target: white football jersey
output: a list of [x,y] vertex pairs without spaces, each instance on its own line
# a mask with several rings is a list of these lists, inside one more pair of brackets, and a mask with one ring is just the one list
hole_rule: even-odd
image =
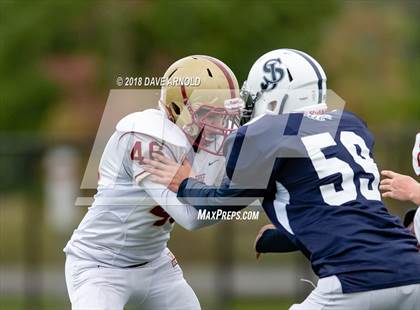
[[[150,261],[158,257],[167,245],[174,222],[170,215],[151,198],[151,188],[142,186],[141,180],[149,174],[143,170],[143,157],[150,158],[153,153],[162,153],[166,156],[178,162],[183,161],[191,147],[182,130],[169,120],[164,113],[158,110],[151,109],[131,114],[122,119],[116,126],[116,130],[109,140],[104,151],[100,162],[99,171],[98,189],[92,205],[78,227],[74,232],[64,251],[79,258],[96,261],[106,265],[121,267],[126,267]],[[224,171],[224,158],[212,155],[203,151],[199,151],[194,158],[193,169],[197,177],[208,184],[214,184],[221,181]]]
[[420,245],[420,205],[417,209],[417,211],[413,220],[414,225],[414,229],[416,237]]
[[420,176],[420,132],[418,133],[417,133],[415,142],[412,153],[412,165],[416,175]]
[[195,174],[195,178],[204,183],[211,185],[219,186],[223,179],[225,168],[225,157],[221,156],[214,155],[202,150],[198,150],[198,152],[194,153],[194,157],[192,165],[192,169]]

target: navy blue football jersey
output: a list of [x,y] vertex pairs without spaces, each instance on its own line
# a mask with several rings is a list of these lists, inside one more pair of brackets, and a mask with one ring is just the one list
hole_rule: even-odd
[[227,187],[235,187],[235,197],[242,190],[245,195],[251,188],[263,196],[263,207],[269,218],[311,262],[314,271],[320,278],[336,275],[341,282],[344,293],[350,293],[420,283],[420,256],[416,248],[416,239],[403,227],[399,218],[390,215],[382,202],[378,188],[380,176],[372,154],[374,140],[365,123],[352,113],[340,109],[321,115],[305,115],[301,113],[280,115],[265,115],[240,128],[226,141],[225,150],[227,158],[226,170],[230,183],[225,183],[226,188],[210,189],[204,186],[194,188],[190,193],[187,186],[178,193],[180,197],[201,195],[211,197],[228,196],[232,190]]

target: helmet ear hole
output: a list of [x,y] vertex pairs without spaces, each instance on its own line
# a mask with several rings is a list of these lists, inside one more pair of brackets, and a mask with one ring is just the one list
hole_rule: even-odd
[[177,116],[179,116],[181,112],[181,110],[178,105],[174,102],[171,102],[171,105],[172,109]]
[[274,101],[269,102],[267,106],[267,109],[272,112],[274,112],[276,110],[277,104],[277,100],[272,100]]

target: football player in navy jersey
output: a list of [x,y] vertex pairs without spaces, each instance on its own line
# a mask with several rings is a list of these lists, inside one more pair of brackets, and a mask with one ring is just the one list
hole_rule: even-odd
[[243,115],[244,125],[228,138],[224,147],[226,159],[226,177],[221,187],[210,187],[193,178],[185,178],[189,173],[188,165],[182,165],[173,179],[174,164],[156,155],[157,161],[150,161],[148,171],[154,174],[154,180],[165,184],[175,191],[182,202],[192,205],[199,210],[213,211],[222,208],[226,210],[240,210],[259,198],[266,213],[274,226],[266,227],[256,245],[258,252],[287,252],[300,250],[310,261],[313,269],[320,279],[317,286],[304,302],[293,305],[290,309],[327,310],[331,309],[350,310],[420,310],[420,256],[417,252],[415,239],[403,226],[399,219],[389,214],[381,199],[379,188],[380,175],[372,155],[374,140],[365,123],[355,115],[345,110],[326,111],[326,75],[317,61],[306,53],[290,49],[280,49],[264,54],[253,64],[243,88],[245,107]]

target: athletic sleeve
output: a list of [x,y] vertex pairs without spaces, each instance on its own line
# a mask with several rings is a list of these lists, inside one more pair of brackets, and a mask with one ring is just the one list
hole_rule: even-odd
[[163,185],[155,183],[151,181],[147,177],[143,177],[139,184],[154,201],[158,204],[180,225],[184,228],[188,230],[194,230],[218,223],[220,221],[214,220],[209,220],[199,219],[197,209],[189,205],[185,205],[178,200],[175,193],[171,191]]
[[256,244],[256,249],[255,247],[256,252],[261,253],[281,253],[297,251],[298,249],[294,243],[288,238],[286,234],[279,229],[267,229],[262,235]]
[[[266,119],[259,119],[254,122],[240,128],[234,133],[229,136],[224,146],[224,154],[226,159],[226,177],[219,188],[208,186],[199,181],[189,178],[183,181],[178,191],[178,196],[183,202],[194,206],[198,209],[214,210],[217,206],[222,209],[233,207],[237,209],[246,207],[257,199],[264,198],[274,183],[272,179],[273,171],[280,169],[285,157],[290,155],[290,146],[296,145],[292,139],[296,139],[295,129],[292,133],[287,121],[270,117]],[[297,123],[296,117],[291,117],[292,121]]]
[[265,189],[247,189],[234,186],[228,178],[224,179],[220,187],[213,187],[208,185],[193,178],[187,178],[181,183],[177,193],[177,196],[183,203],[191,205],[198,210],[215,211],[221,209],[227,211],[238,211],[246,207],[255,201],[263,197],[265,193]]
[[214,220],[200,220],[198,217],[198,211],[194,208],[188,205],[184,205],[177,199],[176,194],[167,189],[164,185],[158,184],[150,181],[148,177],[150,174],[144,170],[144,158],[151,158],[154,153],[159,153],[166,157],[179,162],[185,153],[184,151],[168,144],[165,144],[153,138],[143,134],[132,132],[120,135],[120,140],[119,147],[126,147],[126,158],[124,161],[124,168],[132,177],[134,182],[142,188],[148,195],[152,199],[159,205],[181,226],[188,230],[192,230],[218,223]]

